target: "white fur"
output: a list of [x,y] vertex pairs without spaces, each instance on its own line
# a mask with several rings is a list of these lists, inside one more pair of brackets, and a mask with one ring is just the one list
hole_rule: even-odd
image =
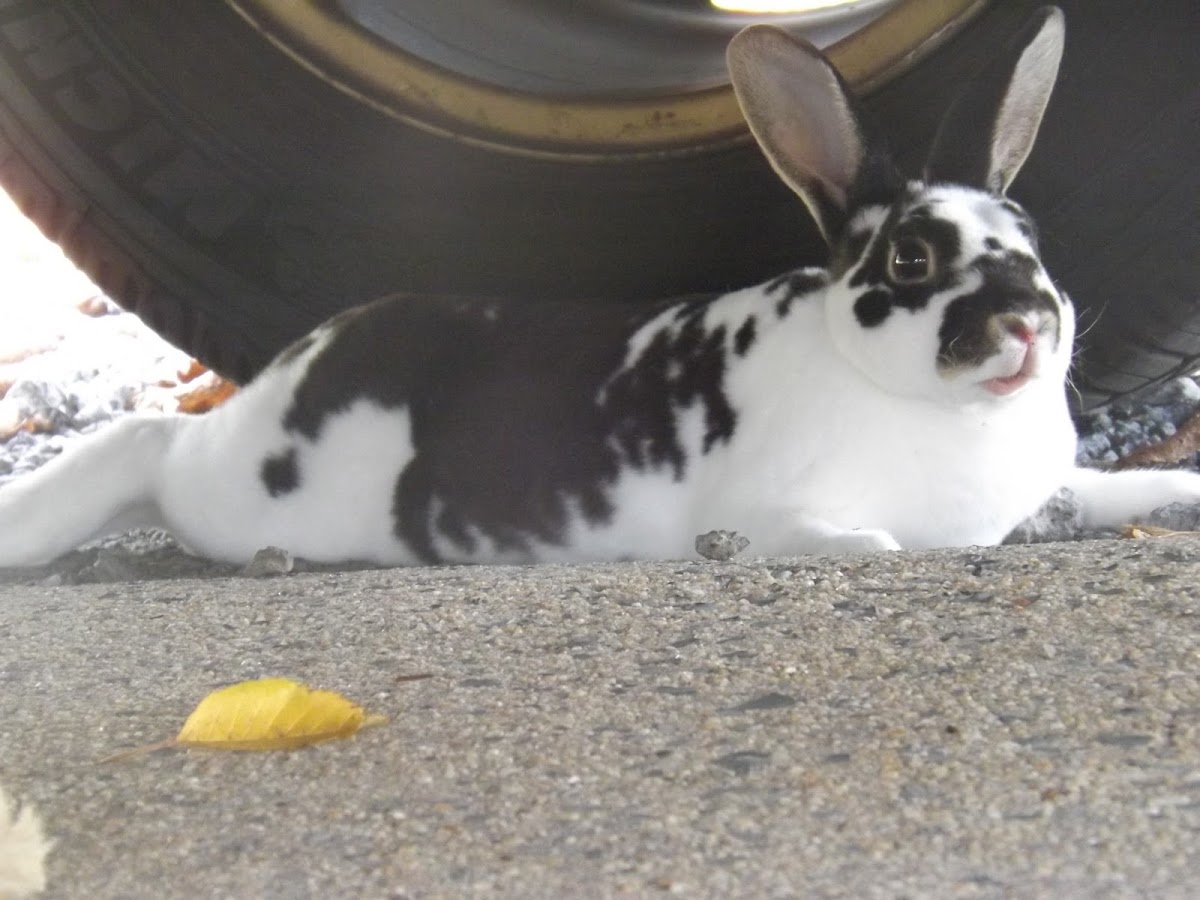
[[[248,547],[280,546],[299,556],[313,559],[374,561],[403,564],[417,561],[393,535],[391,509],[396,475],[412,456],[408,416],[404,410],[385,410],[364,399],[327,421],[317,442],[285,438],[277,420],[261,419],[255,409],[231,405],[232,413],[187,421],[166,457],[157,499],[167,527],[195,552],[217,559],[246,561]],[[296,443],[302,488],[279,497],[269,497],[258,474],[265,453]]]
[[1067,475],[1064,483],[1075,495],[1080,504],[1083,524],[1088,527],[1111,527],[1140,521],[1148,511],[1176,502],[1189,503],[1200,503],[1200,476],[1188,471],[1156,470],[1106,472],[1076,468]]

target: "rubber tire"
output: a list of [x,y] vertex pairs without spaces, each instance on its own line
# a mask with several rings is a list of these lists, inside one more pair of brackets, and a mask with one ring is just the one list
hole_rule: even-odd
[[[238,381],[248,378],[287,343],[344,307],[396,290],[546,298],[581,295],[616,302],[740,286],[824,255],[816,231],[752,146],[680,158],[597,165],[516,158],[432,136],[365,107],[277,52],[222,3],[154,4],[130,0],[11,0],[0,5],[0,180],[30,217],[111,295],[174,342]],[[1200,62],[1190,44],[1200,29],[1200,5],[1188,0],[1125,4],[1061,0],[1069,22],[1064,70],[1037,147],[1013,191],[1040,218],[1046,262],[1076,300],[1087,330],[1077,380],[1086,406],[1137,390],[1197,366],[1200,350],[1195,199],[1200,168],[1193,151],[1200,140]],[[913,172],[953,91],[1035,6],[1038,0],[995,1],[952,41],[864,101]]]

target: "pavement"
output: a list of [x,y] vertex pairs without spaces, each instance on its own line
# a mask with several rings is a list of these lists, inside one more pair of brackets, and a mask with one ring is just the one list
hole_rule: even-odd
[[[265,579],[218,577],[75,585],[0,585],[0,785],[41,812],[51,838],[47,898],[798,897],[1189,897],[1200,891],[1200,538],[1172,537],[849,557],[522,568],[443,568],[303,573]],[[349,739],[289,752],[164,751],[103,764],[101,757],[173,736],[196,703],[215,687],[272,674],[341,692],[390,721]]]

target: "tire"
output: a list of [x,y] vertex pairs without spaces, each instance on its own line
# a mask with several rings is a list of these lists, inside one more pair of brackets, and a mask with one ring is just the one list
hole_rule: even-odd
[[[473,124],[399,107],[344,57],[300,43],[261,15],[269,0],[173,4],[118,0],[11,0],[0,5],[0,180],[26,213],[112,296],[172,341],[235,380],[247,380],[286,344],[344,307],[396,290],[541,298],[584,296],[615,302],[741,286],[824,255],[817,232],[739,126],[717,118],[692,132],[646,131],[630,144],[580,131],[566,142],[493,128],[489,103]],[[1062,76],[1037,147],[1013,192],[1040,218],[1047,264],[1075,299],[1088,330],[1076,379],[1085,406],[1135,391],[1196,367],[1200,352],[1197,272],[1200,238],[1196,223],[1199,63],[1189,44],[1200,25],[1200,7],[1190,0],[1134,4],[1065,0],[1069,43]],[[854,81],[905,161],[918,160],[955,88],[1038,2],[1034,0],[962,3],[944,23],[928,23],[910,69],[862,63],[886,42],[859,41]],[[657,84],[651,94],[671,93],[666,106],[729,96],[711,77],[700,92]],[[373,41],[384,60],[405,56],[380,38]],[[520,93],[493,84],[496,105]],[[907,10],[955,6],[908,0]],[[614,90],[614,108],[629,93]]]

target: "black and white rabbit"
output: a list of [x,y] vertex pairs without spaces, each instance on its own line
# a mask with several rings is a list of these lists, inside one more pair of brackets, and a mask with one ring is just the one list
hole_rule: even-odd
[[1075,440],[1064,388],[1074,333],[1074,313],[1039,261],[1031,218],[1003,195],[1030,150],[1056,75],[1064,40],[1061,12],[1042,9],[1009,51],[970,85],[943,121],[921,181],[901,178],[877,147],[868,145],[842,81],[818,49],[771,26],[752,26],[733,39],[728,54],[733,83],[751,129],[776,170],[806,203],[832,247],[829,269],[800,269],[753,288],[635,308],[585,303],[548,305],[409,296],[389,298],[341,314],[289,348],[229,403],[204,416],[132,417],[86,439],[44,468],[0,489],[0,567],[43,562],[96,536],[133,525],[163,525],[198,554],[241,562],[269,544],[313,560],[401,564],[446,561],[570,561],[688,557],[696,534],[715,528],[738,530],[764,555],[995,544],[1063,485],[1077,492],[1089,525],[1122,524],[1173,500],[1200,501],[1200,475],[1179,472],[1097,473],[1073,467]]

